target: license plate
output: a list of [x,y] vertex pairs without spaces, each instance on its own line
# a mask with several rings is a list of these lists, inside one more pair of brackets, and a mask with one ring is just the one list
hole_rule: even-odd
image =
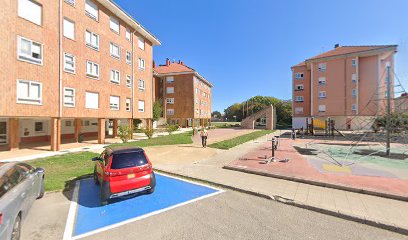
[[135,176],[135,174],[129,174],[127,175],[128,179],[134,178]]

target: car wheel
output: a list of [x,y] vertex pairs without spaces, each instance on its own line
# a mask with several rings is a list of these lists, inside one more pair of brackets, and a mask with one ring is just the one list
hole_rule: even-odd
[[19,214],[16,218],[14,222],[13,228],[12,231],[11,240],[20,240],[21,232],[21,215]]
[[155,190],[156,182],[155,175],[152,171],[150,178],[151,179],[150,182],[150,189],[147,191],[149,195],[150,194],[153,193]]
[[99,185],[99,182],[98,177],[96,171],[96,167],[95,165],[93,176],[94,181],[96,185]]
[[42,198],[44,196],[45,192],[45,181],[44,176],[41,181],[41,186],[39,194],[37,198],[38,199]]

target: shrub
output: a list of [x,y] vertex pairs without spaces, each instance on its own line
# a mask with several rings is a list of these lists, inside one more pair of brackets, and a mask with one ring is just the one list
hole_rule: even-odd
[[168,124],[167,126],[166,124],[166,130],[169,134],[170,136],[174,131],[178,130],[179,126],[177,124],[173,124],[173,125]]
[[154,133],[154,129],[153,128],[151,129],[145,129],[143,130],[144,134],[149,138],[147,139],[151,139]]
[[127,141],[131,138],[132,130],[129,126],[120,125],[118,128],[118,135],[122,141],[124,143],[129,142]]

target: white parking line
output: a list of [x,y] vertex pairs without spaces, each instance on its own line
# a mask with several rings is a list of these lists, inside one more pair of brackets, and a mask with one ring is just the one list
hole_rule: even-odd
[[77,211],[78,199],[79,189],[80,185],[80,181],[78,180],[77,179],[75,186],[72,197],[67,219],[64,233],[63,240],[71,240],[72,238],[73,230],[75,222],[75,216]]
[[80,184],[79,180],[76,182],[67,219],[63,240],[76,240],[105,231],[136,221],[147,218],[151,216],[159,214],[170,210],[179,207],[210,197],[217,195],[226,191],[218,188],[184,179],[161,173],[157,173],[157,174],[171,178],[190,183],[196,185],[202,186],[216,190],[217,192],[212,193],[178,204],[146,214],[135,218],[129,219],[125,221],[94,230],[77,236],[72,236],[74,230],[75,222],[75,217],[77,212],[78,202],[78,196]]
[[138,217],[114,224],[92,231],[73,237],[72,240],[76,240],[105,231],[124,225],[133,222],[147,218],[151,216],[159,214],[173,209],[179,207],[198,201],[221,193],[225,191],[223,190],[216,192],[187,201],[176,205],[149,213]]

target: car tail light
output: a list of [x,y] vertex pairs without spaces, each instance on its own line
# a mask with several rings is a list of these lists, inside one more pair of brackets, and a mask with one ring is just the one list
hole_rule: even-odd
[[4,214],[0,213],[0,226],[3,222],[3,215]]
[[149,162],[148,167],[149,165],[148,169],[153,167],[152,166],[152,165],[147,155],[146,156],[146,152],[144,152],[144,155],[147,160],[148,164]]
[[121,173],[115,172],[111,172],[105,171],[105,175],[108,176],[113,177],[118,175]]

